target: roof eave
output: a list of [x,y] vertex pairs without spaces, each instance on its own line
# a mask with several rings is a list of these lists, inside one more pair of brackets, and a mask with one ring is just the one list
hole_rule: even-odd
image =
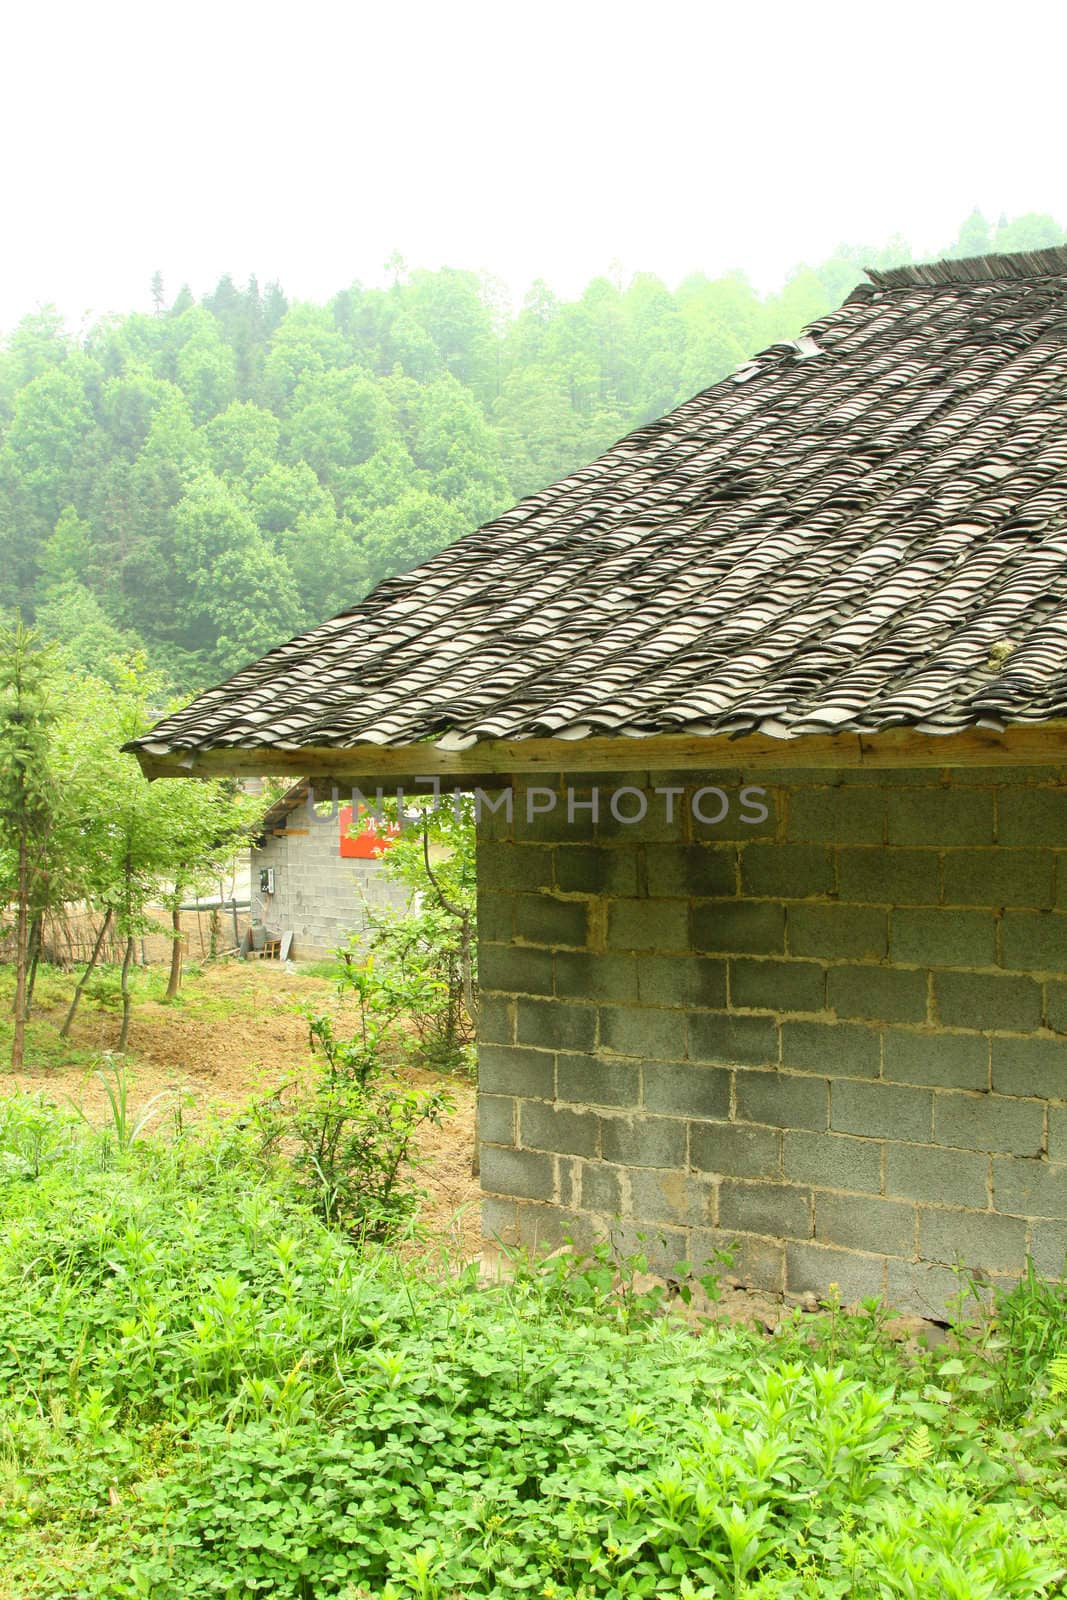
[[457,752],[428,743],[395,746],[307,747],[236,746],[160,754],[135,751],[146,777],[217,777],[225,775],[269,775],[339,781],[365,788],[430,785],[436,778],[449,787],[488,788],[515,777],[587,771],[628,773],[691,770],[785,768],[936,768],[1067,764],[1067,719],[1015,724],[1002,729],[975,727],[941,735],[901,727],[874,733],[806,734],[787,739],[755,733],[733,738],[721,735],[653,735],[645,738],[592,736],[582,739],[484,740]]

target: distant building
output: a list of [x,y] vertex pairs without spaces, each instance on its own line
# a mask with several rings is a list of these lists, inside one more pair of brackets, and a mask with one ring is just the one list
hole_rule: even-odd
[[251,921],[277,933],[292,933],[291,957],[303,961],[328,956],[355,932],[368,932],[371,913],[392,907],[403,911],[410,901],[409,891],[388,878],[380,854],[390,843],[389,837],[372,831],[351,838],[352,808],[328,805],[315,814],[308,804],[308,782],[301,780],[276,801],[264,815],[261,834],[251,852]]

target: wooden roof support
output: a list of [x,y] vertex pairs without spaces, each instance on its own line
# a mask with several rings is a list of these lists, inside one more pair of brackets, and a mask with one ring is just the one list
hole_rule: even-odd
[[376,788],[431,792],[428,783],[417,785],[416,780],[438,778],[444,787],[496,789],[513,778],[589,771],[627,773],[691,769],[696,775],[726,768],[756,776],[761,768],[860,768],[883,769],[1067,765],[1067,719],[1040,723],[1013,725],[1001,731],[975,728],[942,737],[904,728],[873,734],[808,735],[787,740],[752,734],[736,740],[718,736],[591,737],[579,740],[540,739],[480,742],[463,751],[445,751],[430,743],[392,747],[361,745],[348,750],[310,747],[280,750],[268,747],[210,749],[194,755],[154,756],[140,750],[137,756],[148,778],[256,774],[310,778],[328,799],[331,785],[347,790],[355,786],[372,796]]

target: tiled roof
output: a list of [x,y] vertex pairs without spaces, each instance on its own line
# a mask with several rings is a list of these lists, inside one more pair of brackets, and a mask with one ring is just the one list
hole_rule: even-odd
[[282,646],[156,727],[139,745],[154,754],[234,747],[401,745],[433,738],[452,750],[483,740],[606,735],[872,732],[906,724],[932,734],[1067,715],[1067,250],[882,271],[794,342],[777,344],[661,420],[634,432],[596,460],[405,574],[384,582],[361,604]]

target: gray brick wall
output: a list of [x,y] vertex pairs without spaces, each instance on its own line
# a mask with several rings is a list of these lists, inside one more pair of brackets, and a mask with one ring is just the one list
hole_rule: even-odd
[[[388,908],[403,909],[409,901],[407,890],[387,878],[380,860],[340,857],[340,821],[334,818],[309,825],[302,807],[289,818],[291,826],[251,851],[251,917],[273,929],[294,932],[293,957],[299,960],[327,957],[353,933],[366,933],[369,912]],[[275,896],[266,898],[259,892],[259,875],[262,868],[275,868]]]
[[[562,794],[554,812],[528,820],[518,782],[513,821],[487,816],[479,827],[482,1161],[486,1235],[546,1247],[615,1229],[624,1248],[645,1232],[644,1249],[663,1270],[732,1244],[737,1278],[794,1294],[838,1283],[847,1299],[878,1293],[904,1308],[937,1315],[956,1288],[956,1260],[1007,1283],[1031,1254],[1041,1272],[1059,1273],[1067,1250],[1067,786],[1056,769],[883,772],[796,772],[573,777],[573,787],[601,785],[599,817],[579,808],[568,825],[563,776],[538,778]],[[648,794],[648,815],[629,826],[607,811],[605,795],[622,780]],[[692,788],[711,781],[731,793],[729,815],[703,824],[689,807]],[[743,823],[737,793],[744,783],[766,788],[767,821]],[[655,786],[683,788],[669,824]]]

